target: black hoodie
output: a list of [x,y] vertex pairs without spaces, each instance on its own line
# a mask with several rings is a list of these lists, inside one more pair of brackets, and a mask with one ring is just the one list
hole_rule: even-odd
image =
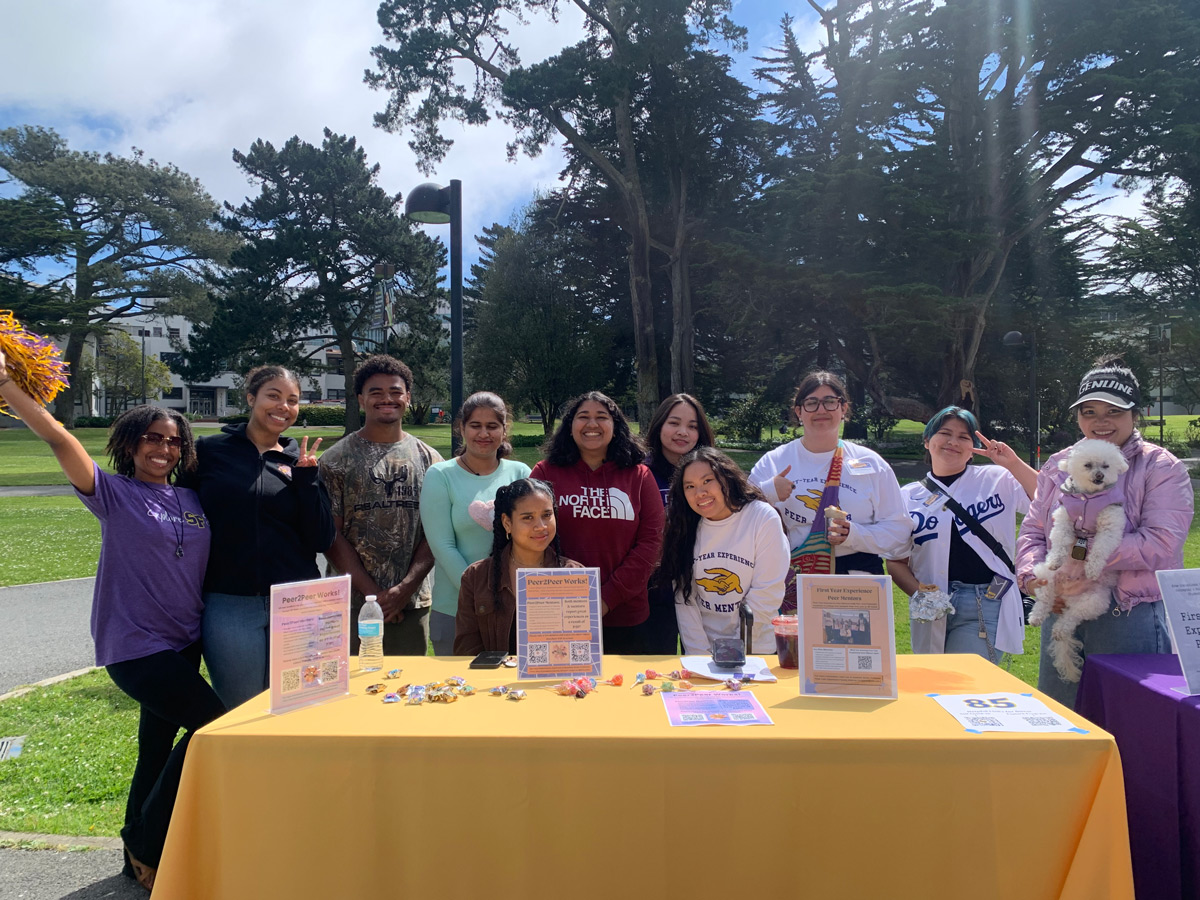
[[279,437],[281,449],[261,453],[245,433],[246,424],[226,425],[220,433],[197,440],[197,469],[181,478],[178,485],[195,489],[212,530],[212,544],[203,590],[244,596],[269,595],[270,585],[321,577],[315,558],[332,544],[335,532],[328,494],[319,479],[318,467],[298,467],[299,445],[293,438]]

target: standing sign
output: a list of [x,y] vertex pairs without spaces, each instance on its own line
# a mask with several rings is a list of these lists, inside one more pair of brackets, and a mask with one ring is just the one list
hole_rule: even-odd
[[349,693],[350,576],[343,576],[272,585],[270,599],[270,653],[269,660],[271,712],[276,715]]
[[798,584],[801,665],[803,676],[800,680],[802,695],[896,699],[897,695],[896,659],[891,580],[888,576],[858,575],[799,575]]
[[1192,695],[1200,694],[1200,569],[1160,571],[1156,573],[1165,608],[1169,628],[1187,685],[1187,694]]
[[600,573],[598,568],[518,568],[516,578],[518,678],[523,680],[588,676],[599,678],[602,673],[602,654]]

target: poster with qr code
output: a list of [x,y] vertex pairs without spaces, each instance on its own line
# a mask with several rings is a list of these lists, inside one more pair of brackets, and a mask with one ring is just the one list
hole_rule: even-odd
[[1019,733],[1087,733],[1087,729],[1081,728],[1051,710],[1040,700],[1027,693],[996,692],[985,694],[932,694],[928,695],[960,723],[968,733],[998,732]]
[[601,621],[600,574],[598,568],[518,568],[517,573],[517,674],[519,680],[531,680],[588,676],[601,678],[603,655]]
[[885,576],[863,575],[799,575],[797,581],[799,604],[799,638],[804,677],[799,680],[801,695],[893,699],[898,696],[891,578]]
[[350,582],[349,575],[271,586],[269,675],[270,681],[270,710],[272,715],[287,712],[348,694],[349,670]]
[[668,692],[660,693],[671,727],[686,727],[712,725],[727,726],[775,725],[754,695],[748,690],[736,692],[700,690],[685,692]]

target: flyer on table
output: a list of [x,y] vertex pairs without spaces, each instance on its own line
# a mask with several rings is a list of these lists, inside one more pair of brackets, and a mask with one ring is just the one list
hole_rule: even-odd
[[660,692],[671,727],[685,727],[711,725],[724,726],[769,725],[774,724],[755,696],[748,689],[734,693],[714,690]]
[[286,712],[349,693],[350,576],[340,576],[271,586],[270,602],[270,689],[272,714]]
[[600,678],[603,658],[601,621],[600,573],[598,568],[518,568],[516,578],[518,678],[526,680],[588,676]]
[[1200,569],[1158,571],[1156,574],[1162,596],[1170,633],[1187,685],[1187,693],[1191,695],[1200,694]]
[[800,690],[803,695],[895,699],[897,695],[896,658],[891,579],[887,576],[861,575],[801,575],[797,577],[799,601],[800,646],[802,673]]
[[1088,732],[1051,710],[1040,700],[1027,693],[998,692],[987,694],[930,694],[932,698],[961,724],[966,731],[973,733],[993,732],[1032,733]]

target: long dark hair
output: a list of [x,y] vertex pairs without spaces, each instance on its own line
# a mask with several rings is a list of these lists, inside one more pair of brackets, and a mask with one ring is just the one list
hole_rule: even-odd
[[712,447],[697,447],[682,457],[672,478],[667,506],[667,514],[662,557],[658,575],[659,583],[669,585],[674,592],[682,591],[685,602],[690,602],[696,534],[701,516],[691,508],[684,495],[683,480],[685,470],[693,462],[703,462],[709,465],[722,489],[726,502],[732,511],[737,512],[754,500],[765,500],[763,493],[749,481],[746,475],[736,463],[722,452]]
[[[486,391],[478,391],[467,397],[452,424],[452,430],[462,438],[463,434],[462,430],[465,424],[477,409],[486,408],[495,413],[504,430],[504,437],[497,451],[497,459],[503,459],[512,452],[512,445],[507,439],[509,428],[508,411],[503,399],[494,393]],[[466,449],[465,440],[461,440],[457,455],[463,455]]]
[[632,468],[642,462],[646,453],[641,441],[633,434],[626,419],[615,402],[605,394],[593,390],[574,398],[564,407],[559,425],[553,435],[542,447],[546,461],[552,465],[564,467],[572,466],[581,458],[572,434],[573,418],[585,402],[596,402],[607,408],[613,423],[613,436],[605,455],[605,461],[613,462],[618,469]]
[[181,439],[179,462],[167,477],[172,482],[180,471],[192,471],[196,466],[196,456],[194,439],[188,420],[178,411],[150,405],[139,405],[122,413],[112,424],[106,448],[113,469],[116,474],[132,478],[135,474],[134,456],[137,452],[142,436],[153,423],[164,420],[173,422]]
[[649,459],[652,464],[661,463],[667,465],[662,449],[661,432],[674,407],[680,403],[689,404],[696,413],[698,432],[697,446],[715,446],[715,437],[703,406],[697,398],[685,393],[676,393],[666,398],[657,409],[643,438],[648,450]]
[[[497,490],[494,503],[492,560],[492,588],[496,610],[501,608],[499,593],[502,574],[501,555],[505,548],[510,544],[511,540],[503,525],[503,515],[512,516],[516,504],[525,497],[534,494],[543,494],[550,498],[557,520],[557,506],[555,492],[550,484],[540,479],[522,478],[501,487]],[[562,556],[557,527],[550,545],[554,551],[557,559],[561,562]]]

